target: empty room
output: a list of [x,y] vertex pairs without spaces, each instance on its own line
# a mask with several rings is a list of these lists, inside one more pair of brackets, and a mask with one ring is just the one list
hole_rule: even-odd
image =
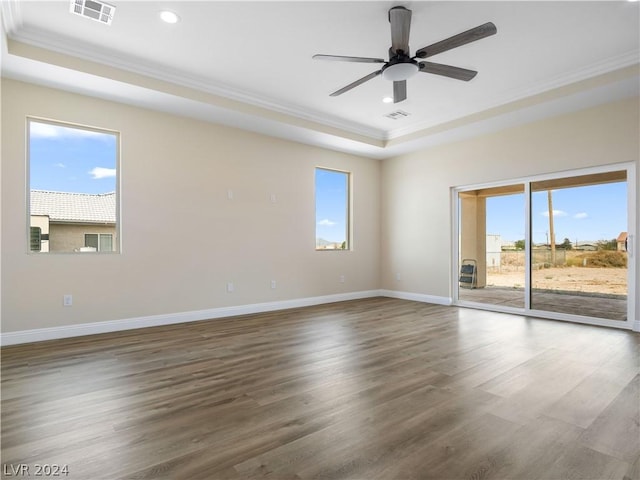
[[640,3],[635,1],[353,1],[257,1],[1,0],[1,74],[0,264],[1,460],[3,478],[136,479],[594,479],[640,480],[640,194]]

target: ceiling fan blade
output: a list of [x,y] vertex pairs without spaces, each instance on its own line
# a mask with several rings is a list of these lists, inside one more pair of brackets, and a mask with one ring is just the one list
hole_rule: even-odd
[[401,81],[393,81],[393,96],[394,104],[401,102],[407,98],[407,83],[405,79]]
[[441,64],[429,62],[420,62],[419,64],[420,72],[430,73],[464,81],[469,81],[477,75],[477,71]]
[[394,7],[389,10],[389,19],[391,26],[392,48],[393,52],[396,52],[401,49],[405,54],[409,55],[409,42],[411,18],[411,10],[409,10],[404,7],[398,6],[399,7]]
[[379,58],[359,57],[333,55],[332,55],[315,54],[312,58],[316,60],[335,61],[357,62],[362,63],[385,63],[385,60]]
[[366,82],[376,77],[382,73],[382,69],[372,73],[346,86],[330,94],[332,97],[340,95]]
[[417,58],[426,58],[443,52],[484,38],[498,33],[496,27],[491,21],[482,25],[453,36],[441,41],[417,50],[416,55]]

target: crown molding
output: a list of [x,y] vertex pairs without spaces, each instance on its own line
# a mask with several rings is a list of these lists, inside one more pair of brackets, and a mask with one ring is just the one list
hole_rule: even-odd
[[249,92],[239,90],[219,82],[213,82],[207,79],[182,73],[165,66],[155,65],[141,59],[111,55],[108,51],[97,46],[93,46],[91,51],[79,47],[77,43],[64,41],[57,37],[40,32],[35,32],[23,27],[21,23],[13,22],[11,31],[7,30],[7,37],[13,41],[53,52],[71,56],[83,60],[143,76],[178,86],[188,88],[217,96],[299,119],[313,122],[350,133],[370,138],[377,141],[384,141],[386,137],[385,131],[323,114],[319,112],[300,108],[271,98],[261,97]]
[[[559,75],[545,82],[538,82],[523,88],[507,92],[499,97],[489,100],[477,111],[487,111],[501,106],[545,93],[560,88],[614,72],[631,66],[640,64],[640,50],[633,50],[594,64]],[[392,140],[424,130],[435,127],[433,123],[424,122],[407,127],[395,129],[388,132],[384,140]],[[448,121],[454,121],[458,118],[453,117]]]
[[2,16],[2,22],[4,30],[7,35],[12,35],[22,29],[23,25],[21,11],[18,0],[4,0],[0,2],[0,13]]

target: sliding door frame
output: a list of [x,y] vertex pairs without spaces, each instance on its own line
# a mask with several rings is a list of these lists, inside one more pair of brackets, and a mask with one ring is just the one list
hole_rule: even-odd
[[[450,290],[453,305],[507,313],[512,313],[556,320],[627,329],[640,329],[636,311],[638,284],[636,268],[636,259],[640,251],[638,247],[638,228],[636,221],[638,206],[637,200],[636,169],[636,162],[626,162],[550,173],[486,183],[455,187],[451,188],[452,236],[451,241],[452,250],[451,265],[452,270]],[[540,181],[567,178],[577,176],[613,172],[615,171],[626,171],[627,193],[627,229],[630,241],[627,270],[627,320],[623,321],[598,318],[580,315],[532,309],[531,304],[531,202],[531,183]],[[461,215],[459,197],[460,193],[486,188],[501,187],[523,183],[525,198],[525,267],[525,299],[524,308],[482,303],[460,299],[459,292],[458,274],[460,270],[459,260],[460,256],[460,221]]]

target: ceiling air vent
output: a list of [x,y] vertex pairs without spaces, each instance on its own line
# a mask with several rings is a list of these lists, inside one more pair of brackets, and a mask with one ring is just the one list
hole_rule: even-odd
[[406,112],[401,110],[398,110],[385,115],[384,116],[386,117],[395,120],[401,119],[406,117],[410,115],[410,114]]
[[71,0],[70,5],[70,12],[105,24],[110,25],[112,21],[115,10],[115,7],[111,5],[93,0]]

